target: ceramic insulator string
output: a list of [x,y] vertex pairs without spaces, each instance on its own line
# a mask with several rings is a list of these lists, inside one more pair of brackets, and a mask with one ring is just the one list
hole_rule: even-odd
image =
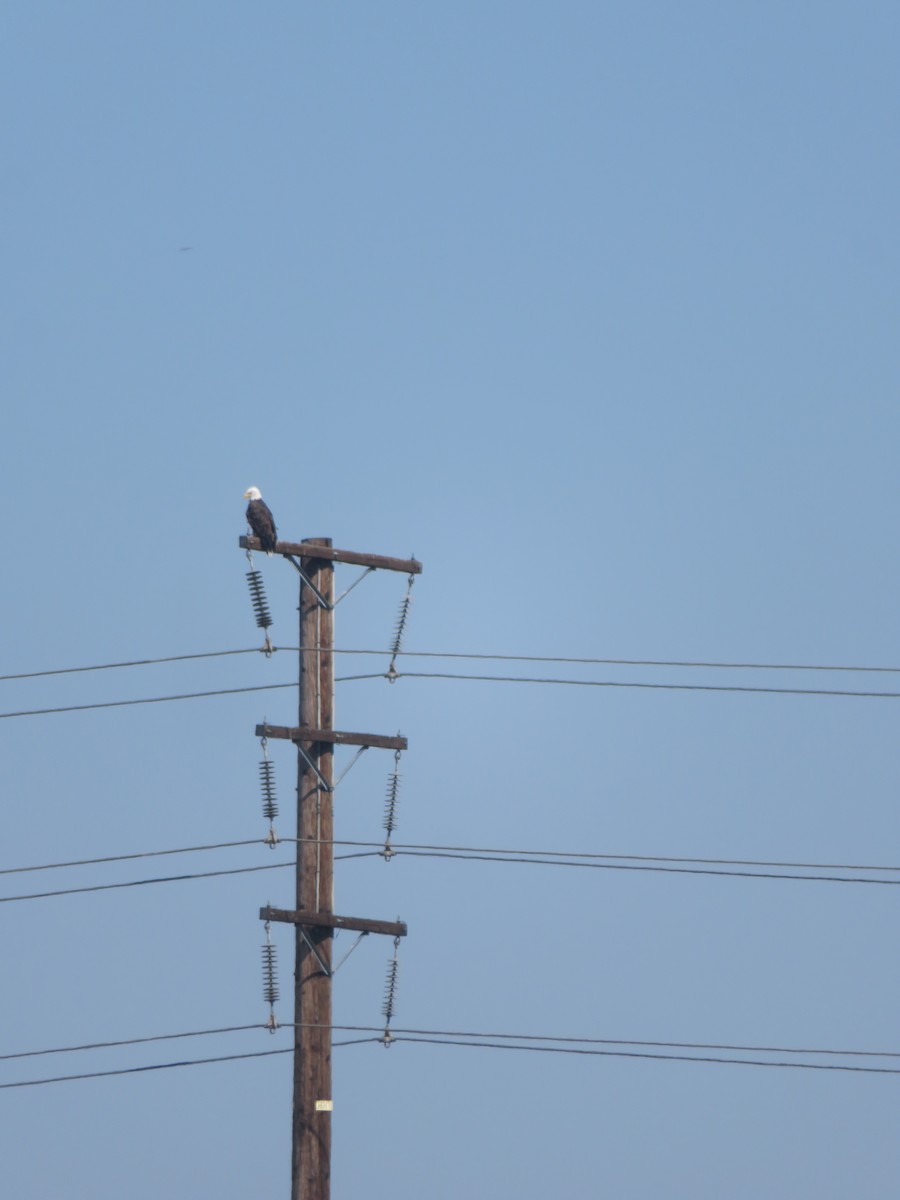
[[412,588],[415,576],[409,575],[407,585],[407,592],[400,604],[390,647],[391,659],[387,675],[392,683],[396,675],[395,662],[402,649],[403,641],[410,612],[412,599]]
[[394,1014],[398,971],[398,961],[396,949],[393,958],[389,961],[386,976],[384,1000],[382,1010],[386,1025],[385,1033]]
[[268,941],[262,947],[263,987],[263,998],[272,1008],[278,1000],[280,995],[277,977],[277,947]]
[[396,811],[401,778],[399,770],[400,758],[400,751],[396,750],[394,756],[394,767],[388,778],[383,821],[383,826],[385,830],[385,839],[382,857],[388,862],[394,853],[390,843],[392,835],[397,826]]
[[401,779],[399,771],[396,767],[389,776],[387,785],[383,824],[388,841],[397,827],[396,810]]
[[265,756],[260,762],[259,766],[260,786],[261,786],[263,815],[271,824],[277,816],[279,811],[277,801],[274,774],[274,764]]
[[246,575],[251,597],[251,602],[258,627],[265,631],[273,624],[265,592],[261,573],[257,570],[249,570]]

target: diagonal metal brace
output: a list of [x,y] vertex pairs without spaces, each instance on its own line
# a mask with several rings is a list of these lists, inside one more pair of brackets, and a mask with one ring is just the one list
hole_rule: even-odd
[[298,925],[297,928],[300,935],[303,940],[316,959],[323,973],[330,978],[333,974],[333,970],[327,966],[320,954],[316,946],[311,940],[305,931],[302,926]]
[[344,768],[334,783],[332,790],[336,789],[343,779],[357,762],[360,757],[369,747],[364,745],[358,749],[357,753]]
[[364,937],[368,936],[368,931],[362,931],[339,961],[332,969],[332,974],[335,974],[358,946]]
[[315,763],[302,745],[296,743],[299,754],[303,759],[309,768],[313,771],[317,778],[322,789],[330,793],[334,791],[334,786],[327,782]]
[[332,606],[334,608],[364,579],[371,573],[377,569],[373,566],[369,566],[337,597]]
[[282,556],[289,560],[297,571],[305,584],[309,587],[316,597],[320,607],[328,611],[333,611],[335,605],[328,601],[304,571],[300,565],[299,561],[291,554],[285,554]]

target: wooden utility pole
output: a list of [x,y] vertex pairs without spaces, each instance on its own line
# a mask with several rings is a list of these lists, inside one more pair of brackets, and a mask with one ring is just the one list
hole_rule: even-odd
[[[291,727],[263,725],[256,728],[257,737],[289,739],[298,747],[296,910],[261,908],[260,920],[289,922],[296,927],[292,1149],[292,1200],[330,1200],[332,1087],[331,1054],[333,930],[339,928],[405,937],[406,924],[335,915],[333,904],[333,750],[334,744],[406,749],[406,738],[335,731],[333,653],[334,561],[418,574],[422,565],[415,561],[334,549],[329,538],[317,538],[298,543],[277,542],[276,551],[292,562],[300,574],[300,674],[298,726]],[[239,544],[246,549],[259,550],[258,538],[242,537]]]
[[[328,1200],[330,1193],[332,1084],[331,1051],[332,996],[331,972],[333,929],[312,929],[297,925],[295,959],[295,1030],[292,1153],[292,1200]],[[298,803],[296,885],[297,910],[328,914],[333,913],[333,795],[333,744],[315,741],[306,748],[298,744]],[[321,604],[312,588],[300,582],[300,676],[298,727],[329,731],[333,729],[333,611]],[[333,561],[304,556],[300,566],[327,605],[333,604]],[[316,545],[331,546],[331,539],[314,539]]]

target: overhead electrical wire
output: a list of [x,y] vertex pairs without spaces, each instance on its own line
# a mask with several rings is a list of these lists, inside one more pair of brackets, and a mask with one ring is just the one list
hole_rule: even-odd
[[59,1054],[114,1048],[161,1041],[190,1038],[259,1029],[268,1029],[267,1025],[256,1023],[158,1035],[154,1035],[69,1046],[0,1054],[0,1061]]
[[[217,1056],[93,1072],[88,1072],[59,1076],[0,1083],[0,1090],[106,1077],[145,1073],[176,1068],[259,1058],[292,1053],[294,1046],[268,1050]],[[381,1041],[380,1037],[370,1036],[331,1043],[334,1048],[342,1046]]]
[[[585,1037],[449,1030],[409,1028],[392,1028],[392,1034],[498,1040],[522,1042],[545,1042],[585,1045],[620,1046],[633,1046],[662,1049],[694,1049],[754,1053],[804,1055],[809,1056],[868,1057],[894,1059],[900,1058],[900,1051],[880,1051],[848,1049],[772,1046],[758,1046],[743,1044],[688,1042],[636,1039]],[[343,1032],[373,1032],[379,1030],[376,1026],[334,1024],[330,1029]],[[324,1028],[329,1027],[309,1025],[303,1027]]]
[[[469,847],[393,843],[392,857],[427,858],[605,870],[633,871],[756,879],[900,886],[900,879],[793,873],[798,870],[817,871],[825,868],[816,864],[767,862],[759,860],[704,859],[668,856],[610,855],[573,852],[512,850]],[[0,903],[24,901],[158,884],[229,876],[293,866],[292,861],[76,887],[0,897]],[[117,856],[3,870],[0,875],[127,860],[164,854],[183,853],[255,844],[272,846],[264,838],[244,841]],[[316,843],[361,848],[335,856],[335,861],[364,857],[383,857],[383,843],[335,840],[330,843]],[[844,865],[829,868],[836,870],[900,872],[900,868],[890,866]],[[728,869],[743,866],[780,868],[791,867],[794,871]],[[295,843],[297,838],[285,838],[278,841]]]
[[[686,684],[628,681],[585,680],[537,677],[480,675],[443,672],[395,672],[393,680],[408,678],[558,685],[612,689],[637,689],[700,692],[769,694],[887,699],[900,699],[900,692],[774,687],[742,685]],[[296,681],[280,683],[211,690],[191,693],[4,712],[0,713],[0,719],[47,715],[240,694],[298,687]],[[364,679],[390,678],[385,672],[335,678],[335,683]]]
[[177,882],[207,878],[237,875],[294,866],[292,862],[282,862],[196,873],[127,881],[54,890],[37,893],[0,897],[0,903],[34,900],[69,895],[89,893],[155,884]]
[[447,1038],[412,1037],[398,1033],[393,1040],[397,1043],[411,1043],[462,1046],[586,1056],[593,1057],[611,1057],[713,1064],[795,1069],[900,1075],[900,1068],[860,1066],[846,1064],[793,1062],[662,1053],[646,1051],[634,1051],[520,1044],[480,1041]]
[[265,838],[255,838],[242,840],[151,851],[121,854],[19,867],[0,868],[0,875],[23,873],[46,870],[103,864],[152,857],[190,853],[262,844],[271,845]]
[[[662,1049],[716,1049],[767,1054],[771,1053],[826,1056],[896,1058],[896,1052],[844,1051],[725,1046],[712,1044],[655,1042],[584,1038],[561,1038],[532,1035],[463,1033],[449,1031],[403,1030],[392,1030],[392,1044],[401,1043],[458,1046],[585,1056],[762,1067],[785,1069],[830,1071],[890,1075],[900,1075],[900,1067],[865,1066],[845,1063],[824,1063],[704,1054],[662,1053]],[[0,1090],[147,1072],[168,1069],[266,1057],[294,1052],[294,1046],[266,1050],[183,1060],[171,1062],[0,1083]],[[384,1033],[375,1027],[335,1025],[327,1028],[337,1031],[371,1031],[370,1036],[333,1042],[333,1047],[384,1042]],[[197,1034],[175,1035],[151,1039],[133,1039],[137,1042]],[[51,1051],[27,1052],[33,1054],[63,1052]],[[645,1048],[625,1050],[625,1046]],[[86,1046],[65,1049],[90,1049]]]
[[[490,1031],[454,1030],[423,1028],[393,1028],[391,1033],[414,1036],[480,1039],[526,1043],[549,1043],[585,1046],[634,1047],[676,1050],[699,1050],[741,1053],[858,1058],[900,1059],[900,1051],[889,1051],[812,1047],[790,1047],[779,1045],[753,1045],[742,1043],[715,1043],[557,1035],[544,1035]],[[163,1041],[258,1030],[271,1033],[279,1030],[300,1028],[326,1030],[330,1032],[383,1033],[383,1027],[358,1024],[335,1024],[278,1022],[274,1029],[267,1023],[254,1023],[90,1043],[0,1054],[0,1061],[113,1048]]]
[[0,1083],[0,1089],[9,1089],[55,1083],[123,1075],[144,1073],[181,1067],[264,1057],[293,1052],[293,1046],[275,1049],[218,1056],[212,1057],[99,1071]]
[[[70,895],[90,893],[156,884],[179,882],[209,878],[230,876],[296,866],[295,862],[290,861],[205,872],[188,873],[177,875],[51,890],[35,893],[0,897],[0,903],[35,900]],[[333,856],[338,860],[381,855],[381,849]]]
[[467,853],[456,853],[441,851],[413,851],[401,850],[392,845],[396,857],[446,858],[461,861],[479,861],[591,869],[734,877],[792,881],[807,881],[894,886],[900,886],[900,879],[889,879],[737,870],[706,867],[684,867],[631,863],[563,860]]
[[[711,669],[813,671],[867,673],[900,673],[900,667],[877,666],[777,663],[730,661],[642,659],[589,657],[465,653],[461,652],[401,651],[400,657],[416,657],[496,661],[563,663],[587,665],[611,665],[651,667]],[[348,650],[341,652],[362,654],[377,653],[384,654],[384,651]]]
[[162,657],[131,660],[75,667],[50,669],[19,673],[0,675],[0,682],[37,678],[141,666],[173,663],[186,661],[265,652],[259,648],[249,648],[174,655]]
[[52,707],[48,708],[5,712],[0,713],[0,719],[28,716],[35,716],[121,707],[210,697],[297,687],[297,681],[286,683],[280,683],[213,690],[191,693],[74,705]]
[[695,684],[628,681],[586,680],[537,677],[488,675],[480,675],[444,672],[404,672],[396,672],[396,679],[409,678],[459,680],[486,682],[547,684],[583,687],[715,692],[823,696],[900,699],[900,692],[891,692],[833,689],[774,687],[747,685]]
[[[900,667],[871,665],[751,662],[743,661],[675,660],[600,657],[504,654],[442,651],[412,651],[400,650],[397,658],[429,658],[494,661],[531,662],[678,668],[869,673],[900,673]],[[227,650],[193,653],[63,668],[58,668],[0,675],[1,682],[133,667],[239,655],[266,653],[264,648],[253,647]],[[383,649],[363,648],[330,648],[333,654],[388,656],[390,652]],[[270,652],[314,652],[318,647],[272,646]]]
[[[834,870],[900,873],[900,866],[851,863],[809,862],[774,860],[713,858],[698,856],[577,851],[469,846],[451,844],[393,843],[392,850],[452,852],[463,854],[539,857],[549,859],[631,861],[653,863],[695,864],[738,867],[745,866],[805,870]],[[0,869],[0,875],[24,873],[127,861],[151,857],[202,852],[255,845],[272,849],[281,844],[292,845],[297,843],[368,848],[383,852],[383,842],[342,839],[329,840],[275,835],[274,842],[267,837],[120,854]]]
[[[511,856],[541,857],[551,859],[615,860],[657,863],[695,864],[725,866],[746,866],[806,870],[837,870],[900,873],[900,866],[848,863],[716,858],[698,856],[577,851],[469,846],[452,844],[396,843],[393,849],[409,851],[432,851]],[[272,849],[281,844],[292,845],[300,842],[313,845],[325,845],[383,850],[383,842],[343,839],[299,838],[275,834],[273,842],[269,836],[140,852],[132,852],[88,858],[5,868],[0,868],[0,875],[14,874],[111,863],[153,857],[210,851],[258,845]]]
[[[890,1074],[900,1074],[898,1068],[762,1060],[607,1048],[611,1045],[782,1054],[900,1057],[897,1052],[813,1050],[704,1044],[539,1037],[535,1035],[489,1034],[409,1029],[393,1031],[394,1041],[430,1044],[673,1061]],[[394,844],[393,853],[416,857],[440,857],[471,860],[767,878],[896,884],[900,881],[812,875],[797,875],[658,865],[664,862],[783,868],[898,872],[900,868],[836,864],[781,863],[756,860],[692,859],[668,856],[571,854],[557,851],[514,851],[485,848]],[[900,699],[900,692],[857,691],[853,690],[538,678],[441,672],[398,672],[394,677],[643,689]],[[407,657],[686,668],[899,673],[898,667],[615,659],[424,652],[401,652],[397,657]],[[136,1073],[291,1053],[292,1047],[0,1084],[0,1089]],[[50,714],[218,696],[297,687],[295,682],[2,713],[0,718]],[[247,873],[294,865],[288,862],[50,891],[26,896],[0,897],[2,902]],[[171,656],[0,676],[0,682],[261,652],[254,648]],[[0,1055],[1,1060],[265,1028],[255,1024]],[[1,874],[83,865],[264,843],[255,839],[0,870]],[[335,1046],[380,1042],[383,1038],[374,1036],[336,1042]],[[346,650],[333,653],[386,656],[385,650]],[[380,1032],[372,1026],[332,1026],[334,1030]],[[342,677],[339,681],[386,677],[382,672]],[[334,845],[379,847],[380,843],[334,841]],[[515,1044],[541,1041],[578,1043],[574,1045]],[[607,1049],[587,1048],[600,1043]]]
[[[789,861],[712,858],[693,856],[649,855],[576,851],[535,850],[516,848],[479,847],[451,845],[405,843],[392,843],[392,850],[452,851],[477,854],[520,855],[553,858],[599,860],[625,860],[630,861],[745,866],[813,870],[844,870],[900,872],[900,866],[891,866],[832,863],[809,863]],[[330,844],[342,846],[382,846],[381,842],[369,842],[341,839]],[[320,839],[302,839],[308,842],[328,844]],[[293,842],[299,839],[281,837],[280,841]]]

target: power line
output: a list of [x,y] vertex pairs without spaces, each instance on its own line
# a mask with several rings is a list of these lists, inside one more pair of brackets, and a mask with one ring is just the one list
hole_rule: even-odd
[[[900,866],[886,865],[784,861],[780,860],[755,860],[645,854],[486,847],[437,844],[391,843],[394,851],[433,851],[578,860],[615,860],[645,862],[761,867],[806,870],[838,870],[900,873]],[[267,838],[257,838],[106,856],[0,869],[0,875],[128,861],[142,858],[208,851],[254,845],[264,845],[272,849],[281,844],[296,844],[299,838],[276,835],[274,843]],[[383,851],[383,842],[334,839],[330,845],[374,849],[379,856]],[[326,844],[323,839],[302,839],[320,845]],[[354,854],[341,857],[359,857]]]
[[[132,1074],[217,1063],[258,1058],[289,1053],[293,1053],[293,1046],[269,1050],[218,1056],[94,1072],[90,1072],[4,1083],[0,1083],[0,1089],[9,1089]],[[331,1043],[333,1047],[337,1047],[382,1041],[381,1037],[370,1036]]]
[[[498,1042],[551,1042],[569,1045],[631,1046],[660,1050],[725,1050],[742,1054],[783,1054],[848,1058],[900,1058],[900,1050],[868,1050],[824,1049],[820,1046],[759,1046],[728,1042],[665,1042],[640,1038],[594,1038],[561,1036],[555,1033],[499,1033],[495,1030],[480,1032],[472,1030],[429,1030],[425,1028],[395,1028],[390,1033],[405,1033],[412,1037],[428,1037],[492,1039]],[[122,1038],[113,1042],[92,1042],[71,1046],[54,1046],[48,1049],[19,1051],[14,1054],[0,1055],[0,1062],[16,1058],[31,1058],[54,1054],[72,1054],[77,1051],[114,1049],[118,1046],[138,1045],[150,1042],[166,1042],[178,1038],[200,1038],[225,1033],[243,1033],[251,1030],[270,1031],[270,1025],[261,1025],[257,1021],[250,1025],[226,1025],[208,1030],[194,1030],[178,1033],[157,1033],[147,1037]],[[383,1028],[376,1025],[308,1025],[307,1028],[326,1028],[337,1033],[384,1033]],[[292,1021],[283,1021],[275,1029],[295,1027]]]
[[[867,1066],[839,1063],[814,1063],[795,1061],[739,1058],[731,1056],[667,1053],[646,1049],[639,1050],[613,1049],[609,1045],[709,1049],[732,1049],[708,1044],[606,1041],[602,1039],[578,1039],[544,1038],[533,1035],[459,1033],[436,1031],[394,1030],[391,1042],[402,1043],[460,1046],[594,1057],[605,1057],[792,1069],[900,1075],[900,1068]],[[114,1076],[265,1057],[292,1052],[293,1046],[269,1050],[216,1056],[171,1062],[18,1081],[0,1084],[0,1089],[7,1089]],[[860,1055],[889,1058],[898,1057],[896,1053],[791,1050],[760,1047],[734,1047],[734,1049],[762,1053]],[[372,1030],[374,1035],[332,1043],[337,1046],[384,1042],[384,1033],[372,1027],[335,1025],[327,1027],[332,1030],[361,1031]],[[560,1045],[535,1044],[546,1041],[577,1043]],[[604,1042],[605,1049],[596,1048],[597,1042]]]
[[[393,856],[440,858],[550,866],[642,871],[750,878],[899,885],[900,879],[878,879],[812,874],[794,874],[785,869],[806,871],[835,870],[900,873],[900,867],[856,864],[830,864],[652,855],[636,855],[476,847],[449,845],[392,843]],[[255,866],[53,890],[39,893],[0,897],[0,903],[44,898],[146,885],[225,876],[288,866],[293,863],[269,863]],[[0,875],[133,860],[142,858],[256,845],[274,846],[264,838],[235,841],[3,869]],[[351,852],[336,856],[338,860],[383,856],[384,848],[381,842],[335,839],[330,845],[358,848]],[[299,839],[285,836],[275,843],[295,844]],[[776,868],[768,871],[724,869],[744,867]]]
[[0,1084],[0,1089],[8,1089],[79,1080],[133,1074],[213,1063],[265,1057],[293,1052],[293,1046],[276,1049],[195,1059],[94,1072],[90,1072],[4,1083]]
[[38,893],[0,897],[0,903],[31,900],[69,895],[104,891],[155,884],[243,874],[294,866],[294,863],[286,862],[187,874],[79,887],[49,891]]
[[[900,1059],[900,1051],[880,1051],[838,1048],[804,1047],[694,1042],[556,1035],[542,1035],[491,1031],[449,1030],[422,1028],[394,1028],[392,1034],[428,1037],[437,1037],[573,1045],[654,1048],[652,1049],[701,1050],[740,1053],[896,1059]],[[0,1061],[58,1054],[107,1049],[161,1041],[216,1035],[254,1030],[272,1032],[270,1025],[255,1023],[107,1041],[0,1054]],[[323,1026],[307,1023],[307,1028],[326,1028],[333,1032],[383,1033],[383,1027],[357,1024],[334,1024]],[[275,1029],[294,1028],[293,1022],[278,1023]]]
[[44,1049],[0,1054],[0,1061],[57,1054],[113,1048],[168,1040],[181,1039],[268,1028],[258,1023],[159,1035],[155,1035],[101,1042],[88,1043],[80,1045],[48,1048]]
[[[626,681],[585,680],[516,676],[502,676],[441,672],[398,672],[392,679],[410,678],[555,685],[617,689],[641,689],[675,691],[733,693],[745,693],[887,699],[900,699],[900,692],[861,691],[834,689],[790,688],[736,685],[684,684]],[[297,687],[295,681],[163,696],[15,711],[0,713],[0,719],[65,713],[248,693]],[[384,672],[335,678],[335,682],[365,679],[389,678]]]
[[612,862],[551,860],[534,857],[522,857],[438,851],[405,851],[392,846],[396,857],[442,858],[463,861],[480,861],[607,870],[632,871],[782,880],[791,881],[810,881],[895,886],[900,886],[900,879],[887,879],[805,874],[735,870],[706,867],[684,867]]
[[50,669],[14,674],[0,675],[0,682],[97,671],[140,666],[162,664],[253,653],[265,653],[263,648],[249,648],[165,656],[166,657],[140,659],[75,667]]
[[815,1064],[811,1063],[696,1055],[666,1054],[647,1051],[633,1051],[552,1046],[530,1045],[445,1038],[411,1037],[406,1035],[395,1035],[394,1042],[462,1046],[596,1057],[614,1057],[664,1061],[669,1061],[795,1069],[900,1075],[900,1068],[858,1066],[846,1064]]
[[256,838],[244,840],[142,852],[112,855],[85,859],[0,869],[0,875],[32,872],[46,870],[103,864],[152,857],[190,853],[254,845],[272,845],[265,839]]
[[[430,651],[400,651],[396,657],[523,662],[529,662],[676,668],[867,673],[900,673],[900,667],[871,665],[752,662],[740,661],[672,660],[602,657],[533,655]],[[158,657],[0,675],[0,682],[187,661],[238,655],[266,653],[264,648],[253,647]],[[390,651],[370,648],[333,648],[333,654],[389,656]],[[273,646],[270,651],[314,652],[317,647]]]
[[296,682],[293,682],[220,689],[201,692],[86,704],[54,707],[41,709],[15,711],[0,713],[0,719],[18,717],[54,714],[148,704],[191,699],[291,688],[296,688]]
[[[434,1036],[458,1038],[508,1040],[519,1042],[548,1042],[583,1045],[634,1046],[665,1049],[695,1049],[753,1053],[832,1056],[849,1057],[900,1058],[900,1051],[881,1051],[769,1046],[758,1046],[742,1044],[706,1043],[614,1038],[580,1037],[567,1036],[449,1030],[442,1030],[394,1027],[391,1033],[418,1036]],[[369,1031],[378,1031],[378,1027],[358,1025],[332,1025],[333,1030],[358,1032]]]
[[[610,665],[710,669],[812,671],[866,673],[900,673],[900,667],[845,665],[803,664],[690,660],[668,660],[558,656],[522,655],[402,651],[400,657],[427,657],[495,661],[562,663],[589,665]],[[385,653],[384,651],[350,650],[345,653]]]
[[[237,875],[296,866],[295,862],[278,862],[239,868],[224,869],[215,871],[188,873],[165,877],[160,877],[52,890],[36,893],[0,897],[0,903],[35,900],[39,899],[112,890],[156,884],[168,883]],[[370,856],[380,856],[381,850],[368,851],[335,856],[336,859],[355,858]]]
[[[645,855],[574,851],[534,850],[517,848],[475,847],[470,846],[392,843],[391,848],[395,850],[452,851],[483,854],[538,856],[553,858],[599,860],[621,860],[647,862],[681,863],[804,869],[809,870],[844,870],[900,872],[900,866],[823,863],[808,863],[789,861],[763,860],[735,860],[689,856]],[[382,843],[345,840],[335,840],[334,845],[351,846],[382,846]],[[291,837],[281,841],[295,841]]]
[[394,678],[411,678],[461,680],[484,682],[547,684],[585,687],[743,693],[900,699],[900,692],[861,691],[834,689],[792,688],[739,685],[683,684],[628,681],[586,680],[536,677],[479,675],[443,672],[398,672]]

